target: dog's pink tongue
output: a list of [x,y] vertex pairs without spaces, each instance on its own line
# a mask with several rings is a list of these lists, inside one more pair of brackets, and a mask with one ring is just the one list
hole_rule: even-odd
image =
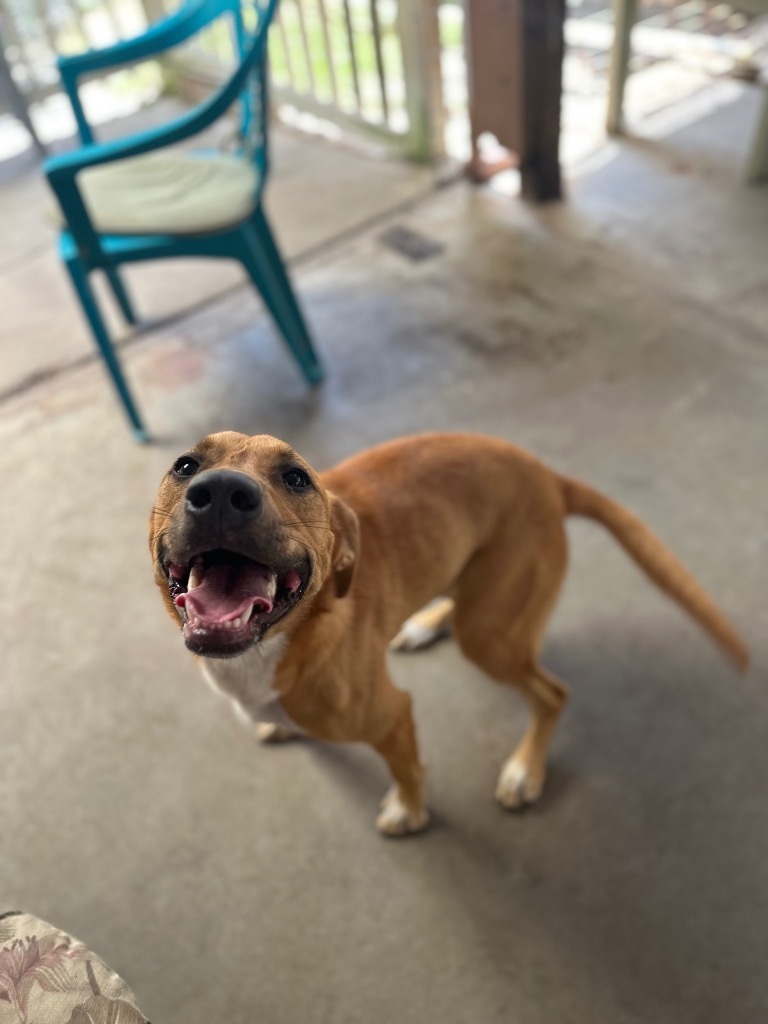
[[268,612],[272,610],[274,590],[273,575],[267,568],[254,563],[215,564],[207,568],[199,585],[175,598],[175,604],[186,609],[189,618],[197,618],[205,624],[221,623],[237,618],[255,606],[257,612]]

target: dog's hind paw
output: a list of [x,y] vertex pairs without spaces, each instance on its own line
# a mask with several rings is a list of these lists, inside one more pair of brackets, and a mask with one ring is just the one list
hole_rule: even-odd
[[386,795],[382,801],[381,809],[376,822],[377,828],[381,834],[390,837],[401,837],[420,832],[427,828],[429,823],[429,813],[424,807],[416,814],[410,811],[400,799],[398,789],[395,785]]
[[397,652],[410,652],[426,648],[436,641],[440,635],[430,628],[423,625],[415,618],[406,621],[401,629],[389,644],[390,650]]
[[513,755],[503,766],[498,781],[495,794],[497,800],[506,810],[518,810],[529,804],[534,803],[540,796],[543,788],[544,778],[543,774],[534,774],[524,762]]
[[294,739],[299,738],[301,734],[297,731],[285,726],[268,722],[259,722],[256,727],[256,735],[258,740],[263,744],[275,744],[287,742]]
[[453,610],[453,601],[449,598],[438,598],[431,602],[405,622],[398,633],[389,644],[390,650],[404,652],[420,650],[430,646],[438,640],[450,635]]

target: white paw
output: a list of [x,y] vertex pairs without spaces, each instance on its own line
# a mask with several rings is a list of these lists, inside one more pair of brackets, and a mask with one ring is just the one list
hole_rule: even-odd
[[429,822],[429,812],[424,808],[416,815],[412,814],[400,799],[397,787],[393,787],[382,800],[381,809],[376,822],[378,830],[384,835],[392,837],[399,837],[419,832],[425,829]]
[[399,632],[391,641],[389,645],[391,651],[409,652],[427,647],[439,638],[440,632],[426,626],[414,618],[406,621]]
[[264,744],[274,744],[286,742],[299,737],[300,733],[285,726],[266,722],[259,722],[256,727],[256,734],[259,741]]
[[451,631],[450,622],[443,620],[436,622],[434,616],[429,616],[429,605],[427,609],[409,618],[403,625],[398,633],[390,642],[389,646],[390,650],[400,652],[407,652],[419,650],[428,647],[437,641],[449,635]]
[[504,764],[498,780],[495,795],[499,803],[505,808],[511,810],[519,809],[528,804],[535,802],[541,794],[543,788],[544,776],[534,777],[527,766],[520,760],[513,756]]
[[429,646],[441,638],[450,635],[454,606],[453,599],[445,597],[438,597],[431,601],[418,612],[407,619],[399,632],[390,643],[390,649],[394,651],[415,651]]

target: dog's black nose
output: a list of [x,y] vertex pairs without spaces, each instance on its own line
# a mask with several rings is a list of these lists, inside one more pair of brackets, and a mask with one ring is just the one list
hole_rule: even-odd
[[254,518],[260,513],[262,504],[262,493],[260,485],[245,474],[230,470],[210,470],[197,475],[188,486],[185,501],[186,512],[200,521],[206,520],[217,523],[224,527],[233,526],[247,519]]

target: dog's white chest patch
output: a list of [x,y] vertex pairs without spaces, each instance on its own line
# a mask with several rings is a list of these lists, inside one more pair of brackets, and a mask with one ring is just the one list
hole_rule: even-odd
[[202,675],[215,690],[228,696],[234,703],[236,709],[248,723],[263,722],[287,726],[297,731],[301,731],[285,712],[273,687],[275,672],[286,646],[286,638],[279,636],[264,641],[250,648],[239,657],[228,659],[207,659],[201,663]]

